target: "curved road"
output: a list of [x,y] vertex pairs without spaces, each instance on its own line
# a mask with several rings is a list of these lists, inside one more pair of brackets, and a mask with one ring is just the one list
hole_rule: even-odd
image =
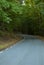
[[41,40],[30,36],[25,36],[25,40],[24,38],[23,40],[18,42],[19,43],[11,47],[10,48],[0,52],[0,65],[44,65],[44,41]]

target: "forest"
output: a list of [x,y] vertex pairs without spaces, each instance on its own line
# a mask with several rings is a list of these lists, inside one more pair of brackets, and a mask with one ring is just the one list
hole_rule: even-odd
[[0,65],[44,65],[44,0],[0,0]]
[[0,0],[0,36],[4,30],[5,31],[12,33],[13,32],[25,34],[34,35],[40,35],[44,36],[44,0],[23,0],[25,1],[21,0]]

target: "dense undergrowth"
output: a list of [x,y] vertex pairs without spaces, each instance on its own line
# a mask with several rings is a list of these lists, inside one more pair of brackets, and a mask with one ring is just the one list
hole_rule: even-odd
[[23,5],[22,6],[21,1],[13,0],[0,0],[0,34],[2,34],[1,30],[2,31],[7,31],[11,33],[12,32],[18,32],[26,34],[40,35],[44,35],[44,1],[43,0],[39,1],[41,0],[25,0],[25,5]]

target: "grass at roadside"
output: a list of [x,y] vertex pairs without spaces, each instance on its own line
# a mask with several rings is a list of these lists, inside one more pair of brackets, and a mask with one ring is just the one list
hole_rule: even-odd
[[41,40],[44,41],[44,36],[35,35],[35,37],[36,37]]
[[0,51],[5,49],[11,46],[12,45],[17,44],[15,43],[19,41],[23,38],[21,36],[11,33],[13,34],[10,34],[7,33],[0,36]]
[[[12,39],[8,41],[4,42],[2,42],[4,41],[0,42],[0,51],[5,49],[9,47],[14,44],[17,44],[15,43],[19,41],[23,38],[19,37],[14,38],[16,39]],[[2,44],[1,45],[1,43],[2,43]]]

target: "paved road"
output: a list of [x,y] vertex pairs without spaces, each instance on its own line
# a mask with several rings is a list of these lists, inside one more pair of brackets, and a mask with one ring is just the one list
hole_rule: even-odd
[[17,42],[19,43],[11,47],[10,48],[0,52],[0,65],[44,65],[44,41],[34,38],[31,38],[27,36],[25,39],[19,42]]

